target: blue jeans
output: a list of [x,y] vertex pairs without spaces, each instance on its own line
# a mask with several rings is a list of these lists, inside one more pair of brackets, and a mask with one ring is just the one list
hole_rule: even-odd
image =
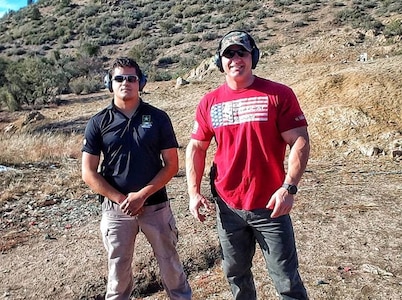
[[117,204],[111,202],[105,199],[102,205],[102,218],[100,226],[103,238],[104,245],[108,253],[108,270],[109,268],[107,291],[105,299],[112,300],[129,300],[133,287],[132,265],[135,246],[136,235],[142,231],[151,245],[159,266],[162,283],[170,300],[190,300],[192,296],[191,289],[189,285],[176,249],[176,245],[178,240],[178,233],[175,220],[171,210],[170,203],[166,202],[154,205],[144,207],[144,211],[139,217],[131,217],[123,213]]
[[272,210],[264,209],[259,209],[250,211],[234,209],[228,206],[223,200],[218,197],[217,202],[217,225],[219,238],[223,253],[223,270],[230,285],[234,299],[239,300],[257,300],[253,276],[251,271],[252,261],[256,248],[256,241],[260,245],[266,264],[267,269],[274,283],[276,289],[281,299],[308,299],[307,293],[298,271],[298,260],[292,223],[289,215],[282,216],[278,218],[270,218]]

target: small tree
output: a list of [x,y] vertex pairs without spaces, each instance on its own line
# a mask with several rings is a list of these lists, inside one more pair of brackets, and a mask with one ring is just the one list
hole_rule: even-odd
[[86,42],[81,45],[82,53],[85,54],[90,57],[98,57],[101,52],[101,48],[99,44],[92,42]]
[[66,75],[49,60],[45,58],[28,58],[8,65],[5,75],[7,83],[7,92],[11,95],[6,99],[11,99],[17,103],[13,106],[19,108],[23,105],[34,105],[38,103],[48,103],[54,100],[54,99],[60,90],[60,86],[65,85],[66,79]]
[[31,16],[32,20],[39,20],[43,17],[42,16],[38,8],[39,7],[33,7],[32,11],[31,12]]
[[60,0],[60,7],[63,8],[69,7],[71,3],[71,0]]
[[8,110],[12,112],[17,111],[21,109],[20,103],[18,103],[14,97],[9,91],[6,87],[1,87],[0,90],[0,104],[4,104],[8,109]]

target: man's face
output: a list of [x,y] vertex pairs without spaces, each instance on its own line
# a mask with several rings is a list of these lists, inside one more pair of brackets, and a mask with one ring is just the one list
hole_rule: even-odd
[[252,60],[251,53],[247,51],[242,47],[238,45],[232,45],[227,48],[224,52],[221,57],[223,69],[227,76],[228,76],[234,80],[238,79],[240,80],[246,78],[252,74]]
[[125,101],[131,99],[137,99],[139,90],[139,79],[136,73],[136,69],[131,67],[119,67],[114,69],[112,80],[112,85],[113,91],[115,96]]

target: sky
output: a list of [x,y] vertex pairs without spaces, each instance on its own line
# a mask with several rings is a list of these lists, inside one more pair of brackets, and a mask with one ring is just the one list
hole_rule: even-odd
[[[16,11],[23,7],[27,5],[27,0],[0,0],[0,17],[1,17],[10,10]],[[35,2],[34,0],[33,2]]]

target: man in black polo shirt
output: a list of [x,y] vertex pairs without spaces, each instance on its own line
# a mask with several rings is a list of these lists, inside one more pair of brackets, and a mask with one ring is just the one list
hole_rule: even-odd
[[[177,142],[170,119],[165,112],[143,102],[139,95],[146,82],[146,78],[142,73],[137,63],[131,59],[122,57],[115,60],[105,80],[105,84],[114,95],[112,104],[92,117],[86,126],[82,160],[82,178],[93,191],[102,196],[102,211],[101,230],[105,247],[108,253],[108,264],[109,270],[107,291],[105,299],[129,299],[133,286],[133,279],[131,266],[134,252],[135,237],[141,229],[151,245],[159,265],[163,285],[170,299],[191,299],[191,289],[188,283],[176,250],[177,230],[166,192],[165,186],[178,171]],[[98,172],[100,161],[101,167]]]

